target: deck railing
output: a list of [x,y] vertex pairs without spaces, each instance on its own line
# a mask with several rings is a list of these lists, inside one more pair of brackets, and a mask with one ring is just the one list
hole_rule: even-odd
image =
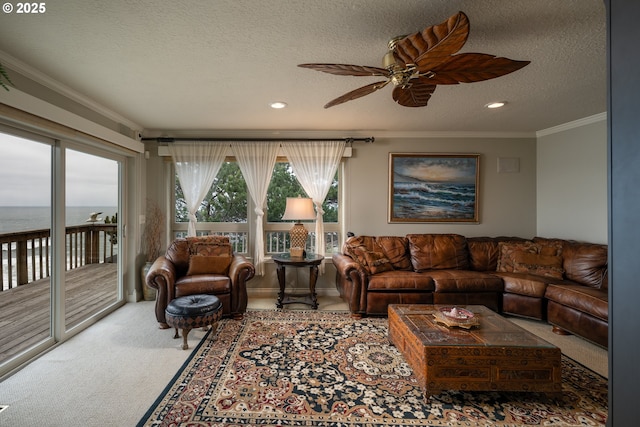
[[[0,234],[0,292],[51,276],[51,264],[52,242],[49,228],[19,232]],[[114,262],[117,251],[117,224],[90,224],[66,227],[66,250],[65,254],[66,269],[69,270],[90,264]]]
[[[290,242],[289,231],[267,231],[265,234],[265,249],[267,254],[272,254],[285,252],[289,250]],[[219,235],[228,237],[235,253],[247,254],[248,248],[248,233],[244,232],[218,232],[217,231],[198,231],[196,235]],[[328,231],[323,234],[325,234],[326,254],[331,254],[340,250],[339,245],[338,232]],[[309,252],[314,252],[315,244],[315,232],[310,232],[308,236],[307,244],[305,249]],[[187,236],[187,231],[177,231],[173,233],[174,238],[183,238]]]

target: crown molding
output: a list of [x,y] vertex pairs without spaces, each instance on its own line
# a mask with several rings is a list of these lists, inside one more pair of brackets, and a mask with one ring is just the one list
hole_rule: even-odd
[[598,114],[563,124],[549,128],[541,130],[536,132],[536,136],[537,138],[557,133],[595,123],[600,122],[607,119],[607,112],[603,112]]
[[5,52],[0,51],[0,62],[25,77],[69,99],[90,109],[115,122],[126,126],[132,130],[140,130],[143,128],[138,124],[103,106],[90,98],[48,76],[31,66]]

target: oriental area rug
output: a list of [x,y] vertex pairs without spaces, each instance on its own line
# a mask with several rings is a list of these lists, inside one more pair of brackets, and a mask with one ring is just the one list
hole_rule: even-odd
[[388,319],[352,319],[349,314],[311,311],[249,311],[242,321],[227,319],[220,322],[216,332],[207,334],[188,360],[137,426],[333,426],[337,427],[416,426],[604,426],[607,418],[607,380],[567,357],[562,357],[563,397],[547,396],[541,393],[507,392],[444,392],[425,401],[422,390],[404,358],[387,339]]

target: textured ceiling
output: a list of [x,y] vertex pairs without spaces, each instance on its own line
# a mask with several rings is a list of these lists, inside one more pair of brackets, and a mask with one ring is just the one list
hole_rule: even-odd
[[[12,57],[148,130],[255,130],[288,131],[298,130],[418,132],[534,132],[606,111],[606,39],[604,0],[273,0],[139,1],[59,0],[46,2],[47,12],[38,15],[0,14],[0,50]],[[388,39],[440,23],[460,9],[468,15],[471,25],[469,39],[460,52],[482,52],[532,62],[528,66],[507,76],[483,82],[438,87],[426,108],[406,108],[393,103],[390,86],[362,98],[325,110],[322,105],[341,94],[381,79],[374,77],[337,76],[297,67],[299,63],[326,62],[380,66]],[[494,100],[507,100],[507,107],[490,111],[482,106]],[[284,110],[272,110],[267,104],[278,99],[290,105]]]

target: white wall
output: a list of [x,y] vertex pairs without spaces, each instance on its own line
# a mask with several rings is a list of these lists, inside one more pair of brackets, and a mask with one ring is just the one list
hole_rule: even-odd
[[607,134],[606,117],[596,117],[591,122],[577,123],[577,127],[567,126],[555,132],[546,132],[538,137],[537,148],[537,232],[538,236],[572,239],[597,243],[608,243],[607,226]]
[[[348,160],[346,171],[347,193],[346,207],[347,211],[346,227],[348,231],[364,235],[404,235],[410,233],[456,233],[468,236],[489,236],[512,235],[523,237],[534,237],[536,230],[536,173],[535,138],[449,138],[378,139],[372,144],[355,144],[354,156]],[[479,224],[466,223],[388,223],[389,152],[480,154]],[[497,173],[497,157],[519,158],[520,171],[516,173]]]

